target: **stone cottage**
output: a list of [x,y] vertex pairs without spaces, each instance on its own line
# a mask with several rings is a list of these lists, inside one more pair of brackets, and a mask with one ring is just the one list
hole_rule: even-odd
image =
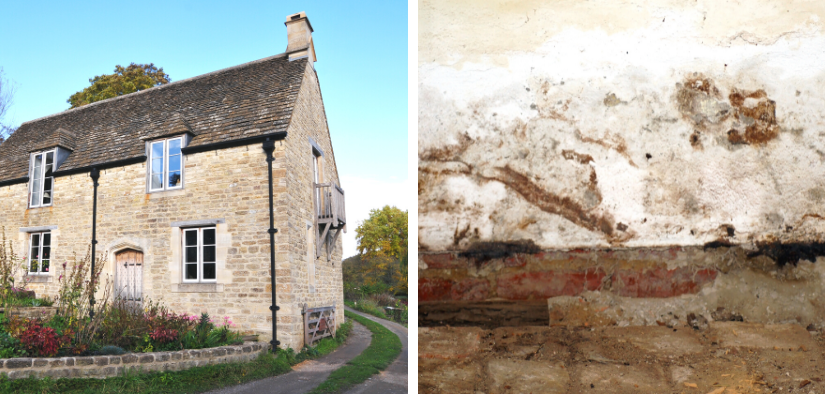
[[315,64],[316,58],[309,19],[303,12],[286,17],[288,45],[285,53],[51,115],[22,124],[0,148],[0,223],[18,251],[26,254],[30,287],[40,295],[56,295],[63,263],[84,255],[92,240],[94,186],[89,174],[98,170],[96,234],[98,252],[106,259],[104,274],[112,281],[116,295],[138,301],[161,300],[174,311],[230,317],[241,330],[272,338],[269,171],[265,147],[274,148],[271,177],[274,216],[277,311],[277,336],[283,347],[301,348],[304,343],[303,308],[336,307],[343,322],[343,300],[340,233],[345,227],[344,192],[340,183]]
[[[496,372],[514,369],[533,357],[529,335],[514,334],[504,341],[498,334],[469,329],[450,331],[446,325],[501,329],[505,326],[652,328],[687,334],[722,321],[788,325],[801,332],[825,328],[825,120],[822,109],[825,96],[825,6],[822,2],[761,0],[676,2],[663,0],[578,2],[427,0],[420,2],[418,85],[419,325],[425,327],[419,337],[421,364],[426,365],[421,392],[528,392],[523,386],[506,391]],[[522,359],[505,368],[497,361],[482,366],[468,362],[475,350],[505,348]],[[570,392],[592,392],[590,384],[576,382]],[[587,374],[577,368],[569,373],[571,381]],[[669,387],[655,392],[679,392]]]

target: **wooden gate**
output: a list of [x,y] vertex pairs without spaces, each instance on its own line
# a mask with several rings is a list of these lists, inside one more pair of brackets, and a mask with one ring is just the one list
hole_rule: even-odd
[[304,317],[305,337],[305,345],[312,346],[314,342],[319,340],[325,337],[334,336],[336,331],[335,314],[335,307],[325,307],[305,309],[303,313]]
[[142,283],[143,253],[133,250],[124,250],[116,254],[116,280],[115,297],[125,301],[137,308],[142,308]]

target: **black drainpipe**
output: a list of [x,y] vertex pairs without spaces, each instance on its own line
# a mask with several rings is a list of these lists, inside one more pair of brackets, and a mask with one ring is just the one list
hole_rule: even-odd
[[267,138],[263,143],[263,148],[267,155],[268,171],[269,205],[269,219],[270,223],[268,231],[270,239],[270,255],[271,277],[271,283],[272,303],[269,309],[272,311],[272,332],[271,351],[275,353],[281,343],[277,339],[277,312],[280,308],[276,303],[276,281],[275,258],[275,246],[274,237],[278,230],[274,228],[274,214],[273,191],[273,187],[272,164],[274,160],[273,153],[275,146],[274,141]]
[[95,167],[91,169],[90,176],[92,178],[94,187],[93,202],[93,221],[92,225],[91,262],[91,271],[90,284],[91,288],[90,301],[90,319],[94,319],[94,306],[95,302],[94,297],[94,278],[96,255],[96,246],[97,242],[96,237],[96,223],[97,201],[97,192],[99,184],[98,181],[100,174],[99,170]]

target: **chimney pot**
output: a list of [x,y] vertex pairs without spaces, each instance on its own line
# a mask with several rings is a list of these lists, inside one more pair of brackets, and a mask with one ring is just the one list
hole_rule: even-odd
[[312,38],[313,29],[304,11],[287,16],[285,24],[287,28],[288,44],[286,51],[290,61],[308,57],[312,62],[316,61],[314,46]]

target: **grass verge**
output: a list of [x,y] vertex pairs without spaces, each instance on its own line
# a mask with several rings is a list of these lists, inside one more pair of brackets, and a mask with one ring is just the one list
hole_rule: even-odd
[[365,381],[370,377],[385,369],[397,358],[401,351],[402,345],[398,336],[383,326],[366,318],[347,311],[345,314],[347,318],[357,321],[367,327],[372,333],[372,339],[368,348],[358,356],[340,368],[332,372],[327,380],[310,392],[310,394],[339,393],[344,391],[348,388]]
[[270,353],[261,354],[257,359],[244,363],[235,363],[198,367],[183,371],[171,372],[157,372],[144,374],[132,373],[121,376],[103,379],[84,378],[72,379],[27,379],[9,380],[4,375],[0,376],[0,393],[137,393],[185,393],[202,392],[282,374],[291,371],[292,366],[302,361],[319,357],[330,353],[342,344],[352,329],[352,323],[348,321],[340,326],[336,334],[336,338],[326,338],[320,341],[315,348],[306,348],[297,355],[292,349],[280,350],[277,357]]
[[349,307],[364,313],[387,320],[391,320],[384,312],[384,310],[376,305],[368,303],[362,302],[357,303],[352,301],[345,301],[345,305]]

